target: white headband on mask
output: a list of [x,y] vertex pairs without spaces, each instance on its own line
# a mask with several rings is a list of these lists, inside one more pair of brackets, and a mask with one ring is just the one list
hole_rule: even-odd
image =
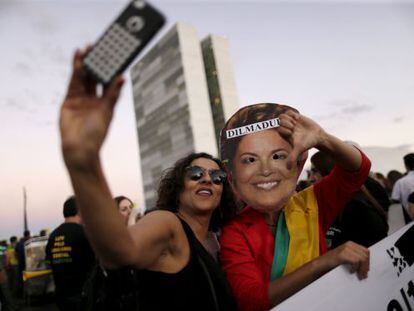
[[275,118],[273,119],[272,119],[255,123],[232,129],[226,130],[226,139],[228,139],[254,133],[273,128],[276,128],[280,126],[280,120],[279,118]]

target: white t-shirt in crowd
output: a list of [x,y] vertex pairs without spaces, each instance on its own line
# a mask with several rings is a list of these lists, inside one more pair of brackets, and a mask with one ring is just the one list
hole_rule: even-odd
[[414,171],[409,171],[406,176],[403,177],[398,180],[397,181],[394,185],[391,197],[392,199],[400,202],[407,211],[408,205],[408,197],[413,191],[414,193]]

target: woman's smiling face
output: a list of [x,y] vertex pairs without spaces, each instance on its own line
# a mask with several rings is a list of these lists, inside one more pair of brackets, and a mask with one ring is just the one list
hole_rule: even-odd
[[293,147],[287,141],[282,138],[276,130],[266,130],[256,133],[247,135],[242,138],[238,146],[237,151],[233,160],[233,185],[235,190],[244,202],[254,208],[262,212],[272,212],[281,209],[288,201],[295,191],[297,179],[297,168],[296,164],[291,170],[287,169],[286,160]]
[[185,176],[184,179],[184,188],[179,197],[180,204],[179,209],[191,209],[193,213],[211,213],[219,206],[223,189],[223,185],[214,183],[208,171],[215,170],[219,170],[220,168],[216,162],[210,159],[201,157],[192,161],[190,166],[197,166],[205,170],[202,176],[199,180],[193,180]]

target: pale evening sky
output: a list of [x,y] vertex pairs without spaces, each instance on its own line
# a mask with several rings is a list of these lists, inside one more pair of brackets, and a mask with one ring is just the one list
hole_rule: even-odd
[[[153,4],[166,14],[169,22],[161,34],[178,20],[194,26],[199,30],[200,39],[209,33],[224,35],[229,39],[240,103],[244,105],[260,102],[281,102],[298,108],[303,114],[313,117],[324,127],[341,138],[358,142],[362,146],[400,147],[404,150],[414,150],[414,1],[261,1],[183,1],[153,0]],[[41,228],[52,228],[62,221],[62,203],[72,192],[60,153],[57,121],[59,106],[64,95],[73,51],[96,39],[128,1],[121,0],[77,1],[62,0],[42,1],[0,0],[1,76],[0,110],[1,114],[0,148],[0,238],[7,238],[13,234],[22,235],[22,186],[27,187],[30,230],[37,234]],[[137,138],[129,77],[127,81],[103,153],[104,167],[114,195],[125,194],[142,206],[143,200],[139,169]],[[402,170],[402,162],[396,162],[394,167]]]

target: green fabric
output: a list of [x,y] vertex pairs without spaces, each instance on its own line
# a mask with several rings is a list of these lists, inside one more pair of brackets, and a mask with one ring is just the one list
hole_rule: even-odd
[[289,244],[290,238],[288,230],[286,223],[284,211],[282,211],[279,216],[276,232],[275,240],[275,244],[272,268],[271,271],[270,280],[272,281],[282,276],[287,262],[288,253],[289,249]]

